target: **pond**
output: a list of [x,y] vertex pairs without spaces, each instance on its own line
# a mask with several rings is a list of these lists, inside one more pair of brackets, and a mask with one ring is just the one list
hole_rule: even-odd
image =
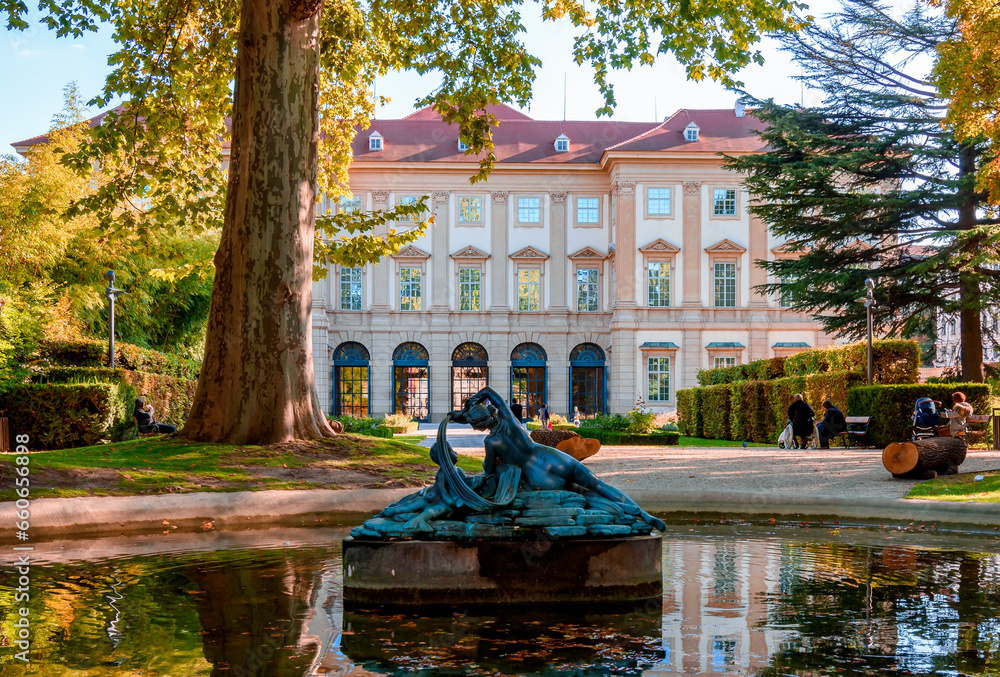
[[30,582],[31,666],[14,659],[15,577],[9,567],[0,570],[0,675],[15,675],[303,677],[307,675],[658,675],[662,674],[781,675],[1000,675],[1000,547],[994,537],[958,536],[911,528],[848,527],[835,524],[750,524],[715,518],[687,519],[668,525],[663,551],[664,593],[661,602],[610,612],[533,609],[491,614],[454,608],[431,616],[342,607],[340,542],[348,530],[328,528],[158,535],[38,545]]

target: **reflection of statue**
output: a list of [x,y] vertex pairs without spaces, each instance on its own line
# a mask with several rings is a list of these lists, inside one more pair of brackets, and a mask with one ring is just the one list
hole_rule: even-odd
[[[644,511],[623,492],[599,480],[579,461],[556,449],[534,442],[520,425],[507,404],[492,388],[486,387],[466,400],[462,410],[448,414],[441,423],[430,456],[439,467],[434,484],[389,506],[378,516],[352,531],[353,536],[363,538],[408,537],[423,533],[444,538],[512,538],[520,527],[542,528],[552,537],[619,536],[650,533],[651,529],[665,530],[664,523]],[[471,424],[474,429],[491,431],[485,441],[485,457],[482,475],[468,476],[454,464],[459,460],[446,439],[447,424],[452,421]]]

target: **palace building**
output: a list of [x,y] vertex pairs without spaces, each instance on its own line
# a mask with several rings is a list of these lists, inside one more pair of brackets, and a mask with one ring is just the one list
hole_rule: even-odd
[[681,110],[660,123],[604,121],[539,121],[507,106],[494,106],[496,165],[486,182],[469,184],[479,159],[466,153],[456,127],[447,125],[429,107],[397,120],[378,120],[356,136],[350,178],[352,198],[322,201],[321,210],[380,210],[426,197],[435,223],[418,241],[377,264],[353,268],[331,265],[328,276],[313,287],[313,333],[316,380],[324,407],[333,415],[405,412],[420,420],[437,421],[485,384],[526,405],[531,417],[544,401],[554,413],[626,412],[641,398],[656,411],[674,409],[676,389],[695,385],[697,370],[797,352],[833,342],[810,316],[787,309],[788,299],[763,296],[752,288],[768,280],[755,260],[791,256],[748,211],[749,196],[737,175],[723,168],[723,156],[760,152],[759,122],[738,106],[727,110]]

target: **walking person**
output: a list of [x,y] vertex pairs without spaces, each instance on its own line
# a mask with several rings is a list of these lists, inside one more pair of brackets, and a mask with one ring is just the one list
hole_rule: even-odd
[[802,394],[794,394],[792,403],[788,409],[788,419],[792,424],[793,444],[794,448],[805,449],[808,443],[808,439],[812,436],[814,427],[815,413],[813,409],[803,398]]
[[545,403],[542,403],[541,407],[538,410],[538,415],[542,430],[543,429],[551,429],[549,421],[550,417],[550,413]]
[[817,426],[817,430],[821,449],[829,449],[829,442],[838,434],[844,432],[847,428],[845,416],[840,409],[833,405],[831,401],[827,400],[822,403],[825,413],[823,420]]

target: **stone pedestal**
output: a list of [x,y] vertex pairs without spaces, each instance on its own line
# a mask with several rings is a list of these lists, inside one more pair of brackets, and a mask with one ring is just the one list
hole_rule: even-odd
[[408,606],[450,605],[506,605],[551,603],[622,604],[657,598],[662,595],[661,539],[659,535],[604,538],[553,540],[539,530],[537,539],[517,540],[429,541],[413,540],[367,540],[345,539],[343,547],[344,599],[347,604],[384,604]]

